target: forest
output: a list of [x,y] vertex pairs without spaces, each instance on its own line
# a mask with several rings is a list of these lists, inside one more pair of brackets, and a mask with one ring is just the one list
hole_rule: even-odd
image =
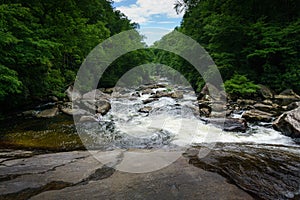
[[[139,25],[131,21],[119,11],[114,9],[110,1],[87,0],[83,1],[75,0],[56,1],[28,0],[2,0],[0,7],[1,22],[0,27],[0,72],[0,106],[7,111],[26,105],[34,104],[50,96],[62,98],[67,87],[74,82],[77,71],[87,55],[95,46],[111,36],[126,30],[138,30]],[[265,0],[261,1],[255,0],[244,1],[238,0],[180,0],[173,6],[178,13],[185,12],[181,25],[175,29],[191,37],[207,50],[214,60],[222,75],[227,93],[239,95],[251,95],[259,88],[258,84],[266,85],[276,92],[289,88],[299,93],[300,89],[300,15],[300,0]],[[162,51],[150,50],[146,51],[133,52],[123,56],[113,63],[102,82],[101,87],[112,87],[122,74],[132,68],[141,64],[153,62],[165,64],[181,72],[198,93],[204,85],[203,78],[192,69],[187,62],[178,56]],[[141,46],[147,46],[143,42],[141,37]],[[153,45],[159,45],[159,41]]]
[[65,89],[74,82],[77,71],[85,58],[94,47],[111,36],[126,30],[136,29],[138,25],[128,20],[126,16],[118,11],[113,9],[111,2],[94,0],[83,1],[75,0],[57,1],[29,0],[25,1],[15,0],[1,1],[0,10],[1,19],[0,30],[0,43],[1,47],[0,54],[0,100],[1,108],[11,109],[28,104],[36,103],[52,95],[63,99]]
[[[300,56],[300,1],[294,0],[279,0],[271,1],[265,0],[261,1],[255,0],[244,1],[236,0],[183,0],[176,3],[175,8],[178,13],[185,12],[181,26],[175,29],[191,37],[204,47],[213,59],[221,73],[222,77],[225,82],[225,89],[228,94],[236,94],[241,96],[253,93],[259,88],[254,84],[262,84],[268,86],[276,92],[280,92],[288,88],[300,93],[300,66],[299,62]],[[168,53],[160,52],[157,58],[162,63],[172,65],[174,68],[184,73],[188,80],[192,83],[193,87],[199,90],[203,87],[204,83],[202,77],[197,76],[192,72],[184,70],[190,64],[178,57],[171,61]]]

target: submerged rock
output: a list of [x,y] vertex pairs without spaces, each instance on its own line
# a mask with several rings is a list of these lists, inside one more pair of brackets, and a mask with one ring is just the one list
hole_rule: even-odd
[[275,129],[282,132],[284,134],[293,138],[300,138],[300,106],[299,108],[286,112],[279,117],[273,124],[274,129]]

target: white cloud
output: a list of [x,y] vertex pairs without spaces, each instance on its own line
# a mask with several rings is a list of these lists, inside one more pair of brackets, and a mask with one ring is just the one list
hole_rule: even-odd
[[138,31],[143,35],[146,36],[145,40],[146,44],[150,46],[151,45],[156,41],[160,40],[163,36],[172,31],[172,29],[167,29],[151,27],[152,28],[143,28]]
[[[183,16],[181,15],[177,15],[176,11],[174,10],[174,6],[175,0],[137,0],[136,4],[134,4],[127,6],[121,6],[116,8],[126,15],[130,19],[135,22],[142,24],[147,22],[151,20],[151,16],[160,14],[165,15],[169,18],[180,18]],[[121,0],[116,0],[119,1]]]
[[123,0],[113,0],[113,2],[118,3],[125,1]]

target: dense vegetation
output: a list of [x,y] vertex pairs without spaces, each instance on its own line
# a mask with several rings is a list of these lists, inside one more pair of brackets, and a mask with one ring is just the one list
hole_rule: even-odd
[[[176,3],[175,8],[179,12],[186,10],[181,25],[177,30],[191,37],[201,44],[209,53],[212,57],[217,65],[223,77],[224,81],[234,79],[226,83],[228,92],[234,91],[238,92],[242,95],[245,91],[240,87],[233,90],[234,84],[237,78],[243,76],[258,84],[258,83],[266,85],[279,92],[287,88],[291,88],[300,93],[300,90],[300,1],[298,0],[251,0],[247,1],[239,0],[183,0]],[[200,88],[203,84],[202,78],[196,75],[194,71],[185,71],[186,76],[195,88]],[[184,60],[176,58],[171,61],[172,66],[179,70],[189,65]],[[170,61],[168,53],[159,53],[158,58],[160,62],[166,62]],[[253,87],[248,91],[253,93]]]
[[[26,102],[32,102],[52,95],[63,97],[65,88],[74,81],[77,71],[87,54],[98,44],[107,38],[125,30],[137,29],[138,25],[129,21],[122,13],[113,9],[111,1],[89,0],[84,1],[76,0],[53,1],[33,0],[2,0],[0,7],[0,102],[1,108],[11,109]],[[249,95],[257,90],[256,84],[264,84],[278,92],[289,87],[300,93],[300,11],[300,0],[251,0],[247,1],[237,0],[179,0],[175,6],[177,12],[185,11],[181,26],[175,29],[191,37],[201,44],[210,54],[219,68],[225,83],[225,87],[231,95]],[[107,87],[114,86],[121,76],[133,67],[150,62],[161,63],[172,67],[185,76],[195,89],[199,91],[205,83],[203,79],[187,61],[176,55],[168,52],[150,49],[146,51],[131,52],[116,60],[102,78],[99,87]],[[139,74],[143,80],[149,78],[146,71]],[[167,34],[163,40],[174,42]],[[159,73],[173,73],[172,70]],[[141,47],[146,46],[141,41]],[[153,46],[160,46],[158,42]],[[207,76],[215,72],[208,72]]]
[[121,13],[113,9],[110,1],[88,0],[84,1],[76,0],[53,1],[33,0],[3,0],[0,6],[0,73],[0,100],[1,108],[11,108],[26,102],[52,95],[61,97],[68,84],[73,82],[78,69],[84,59],[91,50],[98,44],[107,38],[122,31],[136,28],[137,24],[131,22]]

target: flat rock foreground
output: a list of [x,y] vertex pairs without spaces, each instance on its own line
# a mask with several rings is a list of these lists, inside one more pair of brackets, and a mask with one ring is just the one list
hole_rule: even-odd
[[30,151],[12,150],[1,150],[0,169],[0,199],[30,199],[34,200],[47,199],[131,199],[207,199],[240,199],[242,200],[253,199],[250,195],[236,186],[230,183],[222,176],[211,172],[205,171],[190,164],[188,159],[181,156],[178,160],[167,167],[157,171],[149,173],[141,173],[137,174],[121,172],[103,165],[97,160],[87,151],[77,151],[57,153],[42,154],[38,155]]

